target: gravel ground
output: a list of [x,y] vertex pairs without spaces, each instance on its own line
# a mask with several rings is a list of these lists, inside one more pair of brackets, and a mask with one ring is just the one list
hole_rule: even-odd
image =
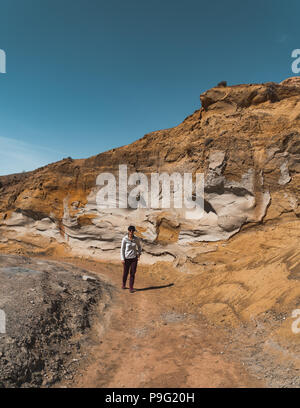
[[64,378],[72,378],[77,365],[85,356],[85,343],[87,339],[87,335],[101,303],[103,308],[110,304],[112,293],[112,287],[87,271],[66,263],[28,258],[23,256],[5,255],[0,255],[0,308],[5,316],[0,336],[0,387],[49,387]]

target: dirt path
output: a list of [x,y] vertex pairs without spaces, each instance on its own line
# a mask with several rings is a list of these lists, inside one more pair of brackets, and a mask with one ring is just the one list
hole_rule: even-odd
[[63,260],[99,274],[116,287],[113,304],[106,313],[104,326],[96,321],[91,333],[87,360],[80,365],[75,378],[63,382],[57,386],[78,387],[205,387],[264,387],[263,383],[248,374],[241,364],[225,358],[224,351],[225,340],[220,331],[208,327],[201,317],[178,308],[173,296],[176,286],[170,277],[164,283],[155,281],[143,271],[143,267],[139,265],[135,286],[137,291],[133,294],[121,289],[121,264],[109,264],[85,260],[65,259]]

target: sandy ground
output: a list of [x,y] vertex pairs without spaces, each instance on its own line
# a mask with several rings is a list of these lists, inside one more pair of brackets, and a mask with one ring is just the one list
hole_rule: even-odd
[[211,328],[199,314],[190,312],[176,302],[176,278],[164,275],[163,281],[150,275],[149,268],[139,265],[135,283],[136,293],[130,294],[128,289],[121,290],[122,265],[70,258],[64,260],[98,274],[116,287],[112,307],[105,312],[105,327],[96,320],[91,332],[90,341],[87,347],[87,359],[80,364],[76,376],[57,385],[59,387],[165,387],[175,388],[184,387],[265,387],[264,382],[250,375],[239,361],[233,361],[231,356],[226,356],[226,345],[229,341],[222,329]]
[[293,333],[292,327],[296,322],[293,311],[300,309],[300,276],[299,221],[288,216],[276,224],[272,222],[254,228],[250,226],[226,242],[211,243],[203,245],[204,252],[190,259],[179,259],[176,265],[158,260],[154,265],[139,264],[136,279],[137,292],[133,294],[121,289],[122,262],[111,263],[91,258],[77,258],[63,247],[52,242],[48,248],[44,242],[39,242],[40,237],[27,237],[28,245],[18,238],[13,242],[4,243],[0,249],[4,252],[72,263],[77,266],[98,274],[115,288],[112,303],[103,310],[99,304],[98,318],[93,324],[86,347],[87,356],[78,362],[79,368],[76,376],[65,381],[58,386],[105,387],[148,387],[152,386],[183,387],[300,387],[300,333]]

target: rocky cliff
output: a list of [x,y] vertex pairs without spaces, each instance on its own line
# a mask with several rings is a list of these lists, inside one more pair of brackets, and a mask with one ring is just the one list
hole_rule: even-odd
[[[198,255],[209,250],[213,242],[224,241],[240,231],[258,225],[287,219],[298,221],[300,212],[299,199],[300,173],[300,78],[290,78],[280,83],[253,84],[230,86],[218,86],[203,93],[200,97],[202,107],[176,127],[150,133],[133,143],[86,159],[75,160],[68,158],[30,172],[0,177],[0,249],[28,254],[39,253],[67,252],[76,255],[91,256],[101,259],[119,259],[120,242],[129,224],[135,224],[143,241],[143,263],[153,263],[159,260],[182,265],[186,261],[196,259]],[[204,216],[198,219],[188,219],[177,209],[116,208],[98,210],[95,196],[99,190],[95,180],[100,173],[111,172],[118,178],[119,164],[127,164],[128,173],[141,172],[150,177],[151,172],[168,173],[200,172],[205,174]]]
[[[139,268],[140,278],[145,273],[156,284],[174,283],[170,302],[181,310],[199,313],[211,324],[225,328],[233,339],[227,349],[240,354],[239,359],[249,366],[251,372],[268,378],[271,386],[300,386],[298,373],[300,369],[299,329],[297,317],[300,313],[299,193],[300,187],[300,78],[290,78],[280,83],[271,83],[227,86],[223,83],[205,92],[200,96],[202,107],[176,127],[150,133],[133,143],[86,159],[74,160],[68,158],[30,172],[0,177],[0,252],[10,254],[52,256],[60,260],[79,256],[104,260],[119,260],[120,242],[130,223],[136,225],[144,250]],[[181,209],[119,208],[121,193],[117,208],[100,209],[97,205],[97,175],[106,172],[114,173],[118,179],[120,164],[126,164],[128,173],[140,172],[150,177],[151,173],[204,173],[204,216],[194,219],[187,218]]]

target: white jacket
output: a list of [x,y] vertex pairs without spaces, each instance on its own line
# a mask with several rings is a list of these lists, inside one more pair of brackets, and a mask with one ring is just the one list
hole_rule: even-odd
[[134,258],[140,255],[141,255],[142,250],[140,240],[137,236],[134,235],[132,240],[129,239],[128,234],[127,234],[123,237],[121,245],[121,260],[130,259]]

